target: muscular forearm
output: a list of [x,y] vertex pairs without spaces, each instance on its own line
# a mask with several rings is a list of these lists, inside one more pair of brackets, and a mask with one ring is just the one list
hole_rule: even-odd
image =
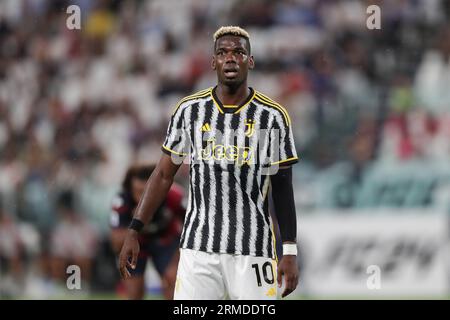
[[166,197],[169,190],[173,182],[173,176],[169,174],[165,174],[162,170],[157,167],[147,182],[145,190],[143,195],[135,211],[134,218],[139,220],[146,224],[150,221],[156,211],[162,203]]
[[280,169],[278,173],[271,177],[272,189],[272,196],[274,203],[275,212],[278,222],[283,243],[295,243],[296,241],[297,226],[294,196],[292,182],[292,168],[283,168],[285,169]]
[[133,218],[141,221],[144,225],[148,223],[167,196],[169,190],[173,182],[175,175],[181,164],[174,164],[170,156],[163,154],[159,162],[148,181],[145,188],[144,192],[136,209]]

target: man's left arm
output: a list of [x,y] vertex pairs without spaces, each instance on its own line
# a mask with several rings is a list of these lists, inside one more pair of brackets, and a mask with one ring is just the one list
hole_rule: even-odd
[[297,247],[296,243],[297,227],[295,205],[292,181],[292,168],[290,167],[280,167],[277,173],[271,176],[272,196],[274,204],[275,212],[277,218],[283,245],[283,255],[278,265],[277,280],[279,288],[281,287],[283,275],[285,279],[285,289],[282,294],[282,298],[293,292],[297,286],[299,277],[299,273],[297,263]]

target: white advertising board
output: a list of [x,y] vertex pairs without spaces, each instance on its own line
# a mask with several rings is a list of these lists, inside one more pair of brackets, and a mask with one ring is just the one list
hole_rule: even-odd
[[314,297],[343,297],[356,298],[360,297],[401,298],[415,297],[419,298],[449,296],[448,238],[448,216],[442,214],[418,212],[399,213],[393,210],[385,212],[376,211],[372,212],[319,214],[299,216],[298,225],[301,273],[300,282],[297,293],[310,295]]

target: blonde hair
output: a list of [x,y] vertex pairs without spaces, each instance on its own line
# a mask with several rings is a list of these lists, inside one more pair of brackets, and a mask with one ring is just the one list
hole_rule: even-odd
[[251,50],[250,39],[249,33],[244,29],[238,26],[222,26],[215,32],[213,36],[214,44],[215,45],[218,39],[224,36],[229,35],[237,36],[242,37],[246,40],[248,47],[249,54]]
[[216,42],[218,38],[219,38],[226,35],[233,35],[242,37],[248,39],[246,40],[250,40],[250,36],[248,32],[244,29],[238,26],[222,26],[214,33],[213,38],[214,42]]

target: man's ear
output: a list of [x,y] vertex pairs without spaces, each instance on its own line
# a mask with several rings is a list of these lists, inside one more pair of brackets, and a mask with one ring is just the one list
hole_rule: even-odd
[[252,54],[249,58],[249,69],[254,69],[255,64],[254,62],[254,58]]
[[214,70],[216,70],[216,65],[215,56],[213,56],[212,59],[211,64],[211,68]]

